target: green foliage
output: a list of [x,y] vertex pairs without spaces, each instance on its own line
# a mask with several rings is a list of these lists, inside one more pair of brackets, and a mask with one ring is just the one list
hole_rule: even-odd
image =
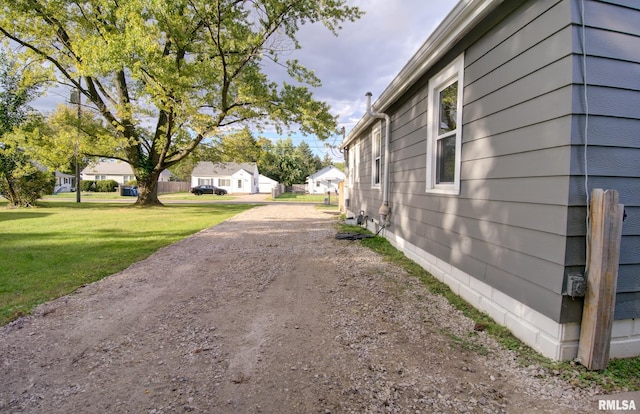
[[81,180],[80,183],[80,189],[83,193],[84,192],[96,191],[96,181],[92,180]]
[[100,181],[96,181],[96,187],[95,191],[98,192],[112,192],[116,191],[118,187],[118,183],[114,180],[98,180]]
[[40,170],[30,162],[26,156],[22,151],[2,146],[0,149],[0,192],[5,199],[7,199],[12,207],[29,207],[34,205],[36,201],[44,195],[53,193],[55,181],[53,174],[46,172]]
[[319,158],[313,154],[308,144],[303,141],[297,148],[293,143],[290,137],[265,146],[263,157],[258,161],[258,170],[264,175],[286,185],[305,183],[307,177],[311,175],[317,171],[321,165]]
[[29,153],[25,151],[24,139],[25,133],[20,129],[26,125],[29,129],[34,118],[29,116],[28,102],[37,96],[36,87],[25,82],[17,62],[8,58],[5,53],[0,53],[0,193],[14,207],[30,207],[43,195],[52,193],[54,186],[54,178],[52,174],[43,171],[35,165]]
[[234,162],[238,163],[253,162],[257,162],[260,157],[262,150],[262,144],[254,137],[249,128],[246,127],[240,130],[235,130],[216,137],[206,144],[205,148],[203,148],[201,158],[209,161],[218,162]]
[[[27,77],[33,76],[34,68],[55,68],[54,77],[80,91],[85,110],[80,120],[72,110],[61,108],[57,119],[78,127],[83,142],[69,147],[72,129],[54,134],[42,134],[41,139],[51,139],[51,147],[79,149],[84,156],[119,159],[130,163],[140,181],[139,204],[158,204],[155,182],[161,172],[187,158],[203,141],[237,125],[274,125],[278,131],[288,127],[325,139],[335,133],[336,123],[327,104],[316,100],[310,89],[319,85],[319,79],[298,61],[281,61],[289,49],[300,47],[295,36],[301,24],[320,23],[336,34],[343,22],[356,20],[362,14],[358,8],[349,6],[342,0],[323,1],[301,0],[218,1],[136,0],[117,2],[103,0],[38,2],[36,8],[32,0],[0,0],[3,12],[0,16],[0,34],[18,45],[19,58],[39,63],[24,69]],[[277,62],[291,82],[274,83],[263,71],[266,59]]]

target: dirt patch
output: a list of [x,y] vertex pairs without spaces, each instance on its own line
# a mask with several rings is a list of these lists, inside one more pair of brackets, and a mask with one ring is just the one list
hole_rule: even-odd
[[572,413],[597,412],[596,390],[576,390],[537,367],[519,368],[511,354],[503,350],[440,297],[430,294],[419,282],[354,241],[335,240],[334,217],[309,206],[268,205],[249,210],[221,224],[165,248],[128,269],[38,308],[33,315],[13,322],[0,330],[0,411],[30,413],[112,412],[151,413],[195,412],[208,413],[422,413],[445,412],[496,413],[505,412]]

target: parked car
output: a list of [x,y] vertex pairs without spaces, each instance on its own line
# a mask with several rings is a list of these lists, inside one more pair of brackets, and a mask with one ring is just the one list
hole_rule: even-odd
[[211,185],[200,185],[192,188],[191,191],[194,195],[211,194],[222,195],[226,195],[227,191],[224,189]]

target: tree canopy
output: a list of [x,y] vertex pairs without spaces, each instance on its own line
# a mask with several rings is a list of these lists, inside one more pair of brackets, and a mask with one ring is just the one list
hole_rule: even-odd
[[[81,91],[84,112],[91,112],[91,117],[83,117],[80,127],[84,133],[84,155],[120,159],[131,164],[139,184],[138,205],[157,204],[157,178],[161,172],[186,158],[207,138],[221,133],[225,128],[241,124],[261,125],[269,124],[277,128],[294,126],[304,133],[313,134],[323,140],[334,133],[336,124],[327,104],[314,99],[310,88],[319,85],[319,79],[297,61],[281,61],[283,52],[299,46],[295,35],[301,24],[320,23],[336,34],[342,23],[358,18],[362,14],[358,8],[347,6],[345,0],[188,0],[128,0],[124,2],[109,0],[1,0],[0,32],[22,59],[40,59],[38,70],[49,67],[52,78]],[[289,82],[276,82],[265,71],[266,60],[274,61],[286,70]]]
[[23,135],[39,121],[30,111],[28,103],[36,97],[38,92],[37,84],[30,84],[24,81],[19,65],[4,54],[0,52],[0,194],[9,201],[11,206],[31,206],[43,193],[53,191],[53,176],[44,172],[37,165],[32,162],[23,145]]

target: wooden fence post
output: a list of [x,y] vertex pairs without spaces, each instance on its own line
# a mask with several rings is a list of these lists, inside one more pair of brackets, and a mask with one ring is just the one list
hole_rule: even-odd
[[611,332],[613,323],[622,227],[623,206],[618,203],[618,191],[612,190],[594,189],[592,193],[590,231],[587,242],[588,258],[586,269],[587,286],[584,303],[578,352],[578,359],[588,370],[598,370],[606,368],[609,358]]

